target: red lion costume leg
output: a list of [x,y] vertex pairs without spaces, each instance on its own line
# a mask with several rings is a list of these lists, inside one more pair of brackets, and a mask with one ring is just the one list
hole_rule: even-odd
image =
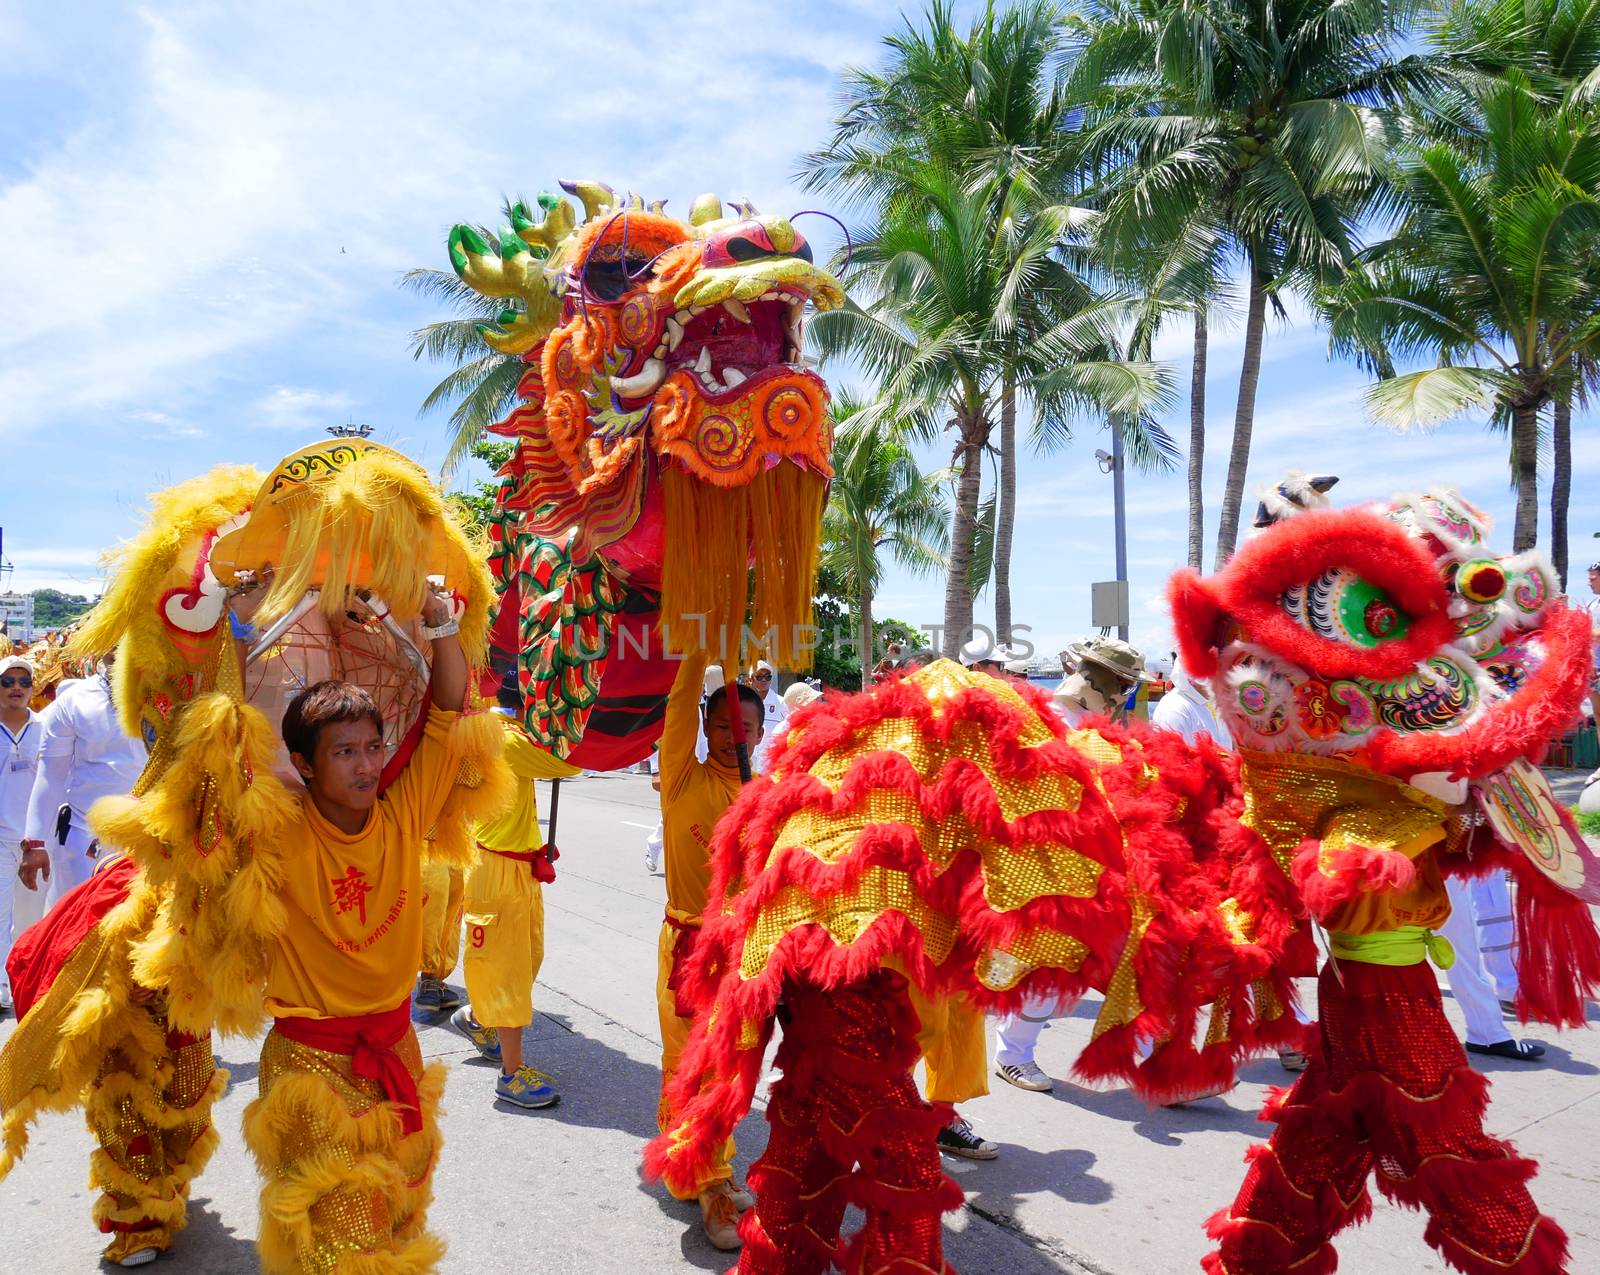
[[[775,1060],[783,1074],[773,1086],[768,1112],[771,1132],[766,1150],[748,1175],[759,1202],[742,1220],[740,1275],[811,1275],[837,1263],[848,1275],[956,1275],[943,1259],[941,1214],[961,1204],[962,1192],[942,1171],[935,1136],[948,1118],[948,1108],[923,1101],[910,1072],[919,1055],[916,1018],[900,974],[883,970],[858,983],[827,992],[791,983],[785,988],[782,1041]],[[841,1250],[838,1232],[847,1203],[861,1206],[866,1214],[863,1229]]]
[[1262,1116],[1278,1123],[1270,1142],[1251,1151],[1249,1173],[1232,1207],[1211,1217],[1207,1231],[1220,1245],[1202,1264],[1209,1275],[1328,1275],[1338,1267],[1332,1236],[1371,1212],[1365,1178],[1375,1169],[1379,1189],[1392,1200],[1431,1215],[1424,1237],[1450,1264],[1468,1275],[1554,1275],[1566,1268],[1566,1237],[1556,1222],[1540,1213],[1525,1185],[1537,1166],[1482,1130],[1488,1082],[1472,1069],[1442,1010],[1436,978],[1428,965],[1390,966],[1349,961],[1324,967],[1320,981],[1322,1049],[1290,1092],[1273,1094]]

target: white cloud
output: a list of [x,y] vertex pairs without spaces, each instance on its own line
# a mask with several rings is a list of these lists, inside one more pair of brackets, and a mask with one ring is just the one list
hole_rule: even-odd
[[320,436],[326,426],[342,424],[354,401],[349,394],[339,391],[333,392],[279,385],[275,387],[253,405],[246,418],[252,427],[277,430],[290,430]]

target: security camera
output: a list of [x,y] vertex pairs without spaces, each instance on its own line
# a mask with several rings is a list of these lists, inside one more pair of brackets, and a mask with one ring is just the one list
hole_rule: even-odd
[[1111,473],[1115,465],[1115,458],[1109,453],[1102,449],[1096,449],[1095,457],[1099,467],[1103,473]]

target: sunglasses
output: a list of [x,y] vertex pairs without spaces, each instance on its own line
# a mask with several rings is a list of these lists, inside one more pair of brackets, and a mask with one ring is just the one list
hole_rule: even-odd
[[760,681],[768,681],[772,680],[772,673],[764,672],[758,672],[755,676],[755,680]]
[[31,689],[33,685],[32,677],[25,676],[0,676],[0,688],[9,689],[19,685],[25,689]]

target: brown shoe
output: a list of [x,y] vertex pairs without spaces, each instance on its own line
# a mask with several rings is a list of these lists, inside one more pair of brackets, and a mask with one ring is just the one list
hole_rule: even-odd
[[755,1206],[756,1198],[746,1185],[742,1184],[736,1179],[730,1179],[727,1184],[730,1197],[734,1202],[737,1209],[742,1213]]
[[726,1182],[722,1182],[701,1193],[698,1198],[702,1214],[702,1226],[707,1239],[714,1247],[722,1251],[733,1251],[740,1248],[742,1242],[737,1231],[739,1216],[738,1209]]

